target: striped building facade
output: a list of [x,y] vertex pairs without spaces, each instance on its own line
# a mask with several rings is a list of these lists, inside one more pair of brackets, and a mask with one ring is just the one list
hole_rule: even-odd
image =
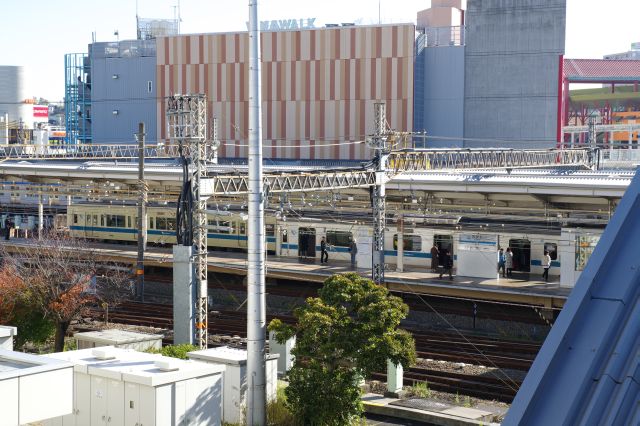
[[[261,33],[263,141],[265,158],[282,159],[335,159],[350,160],[369,159],[373,155],[362,141],[374,130],[374,102],[386,102],[388,124],[391,128],[400,131],[411,131],[413,126],[413,73],[415,30],[414,24],[396,25],[328,28]],[[219,33],[162,37],[157,39],[157,83],[158,103],[157,132],[159,140],[167,142],[164,98],[172,94],[203,93],[207,94],[209,115],[218,117],[221,145],[219,157],[247,157],[248,110],[249,40],[247,33]]]

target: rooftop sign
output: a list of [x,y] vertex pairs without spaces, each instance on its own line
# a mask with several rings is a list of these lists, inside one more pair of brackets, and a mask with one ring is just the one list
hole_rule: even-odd
[[[275,31],[295,30],[304,29],[311,29],[316,28],[315,23],[316,18],[301,18],[297,19],[287,19],[260,21],[260,31],[264,32]],[[247,22],[247,29],[249,29],[249,23]]]

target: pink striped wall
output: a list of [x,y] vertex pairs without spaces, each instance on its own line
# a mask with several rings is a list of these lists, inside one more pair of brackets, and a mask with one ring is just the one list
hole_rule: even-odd
[[[373,132],[373,104],[377,101],[386,101],[388,122],[393,130],[408,131],[412,130],[413,100],[413,54],[415,29],[412,24],[322,29],[262,33],[262,83],[264,155],[268,158],[311,159],[369,159],[372,155],[364,144],[327,145],[347,141],[360,141]],[[248,123],[248,36],[245,32],[162,37],[157,40],[158,132],[159,138],[166,141],[165,96],[178,93],[207,93],[208,111],[219,118],[219,134],[222,141],[220,157],[247,157],[246,146]]]

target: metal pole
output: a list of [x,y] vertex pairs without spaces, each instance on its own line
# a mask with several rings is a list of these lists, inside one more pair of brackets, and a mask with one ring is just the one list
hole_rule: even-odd
[[249,0],[249,37],[250,43],[249,58],[250,62],[249,89],[249,141],[248,170],[249,178],[248,211],[248,264],[247,287],[247,373],[249,385],[247,397],[247,426],[262,426],[266,424],[266,389],[265,370],[266,310],[265,287],[265,257],[264,202],[262,168],[261,111],[260,34],[258,26],[258,0]]
[[138,141],[138,184],[139,188],[138,219],[137,224],[138,244],[136,272],[137,282],[136,295],[138,300],[144,301],[144,253],[146,249],[147,235],[147,219],[146,215],[147,193],[147,186],[144,177],[144,165],[145,125],[141,121],[136,137]]
[[404,240],[404,227],[403,216],[401,213],[398,218],[397,247],[397,265],[396,270],[399,272],[403,272]]
[[375,103],[375,134],[371,140],[371,147],[375,149],[377,161],[376,176],[376,184],[373,194],[373,214],[374,224],[373,239],[372,262],[372,279],[376,284],[383,285],[385,281],[384,274],[385,261],[384,256],[384,236],[386,221],[386,193],[385,195],[386,166],[388,151],[386,144],[386,105],[383,103]]
[[39,194],[38,197],[38,239],[41,240],[43,236],[43,222],[44,220],[43,209],[42,194]]

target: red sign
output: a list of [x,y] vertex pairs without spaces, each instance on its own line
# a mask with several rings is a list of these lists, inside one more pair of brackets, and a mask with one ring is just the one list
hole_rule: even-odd
[[33,117],[36,118],[48,118],[48,106],[33,105]]

